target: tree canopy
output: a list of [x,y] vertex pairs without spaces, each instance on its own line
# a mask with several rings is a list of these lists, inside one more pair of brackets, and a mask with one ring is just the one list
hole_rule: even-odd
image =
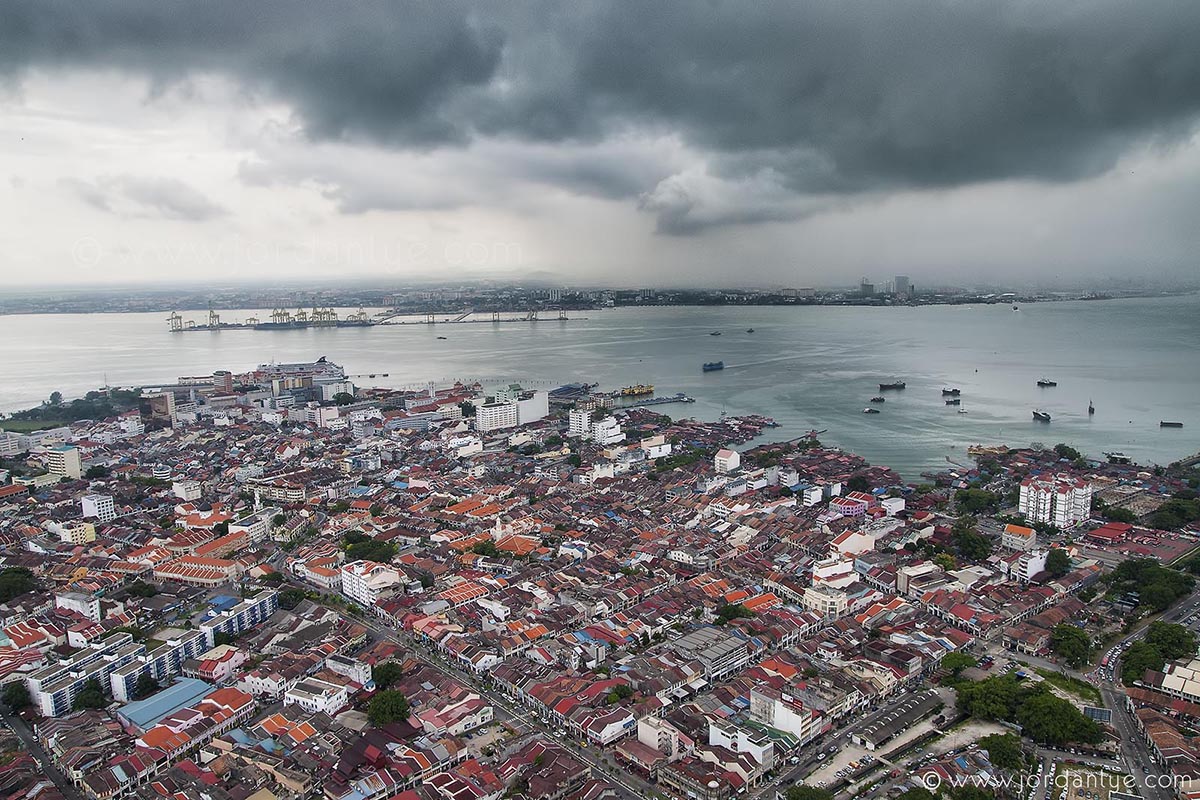
[[1045,570],[1055,577],[1061,577],[1067,573],[1070,569],[1071,563],[1070,557],[1064,549],[1055,547],[1050,550],[1047,556]]
[[1060,623],[1052,629],[1050,639],[1051,650],[1068,664],[1066,665],[1077,668],[1089,662],[1091,655],[1091,644],[1090,637],[1080,627],[1067,623]]
[[978,744],[988,753],[988,757],[992,764],[1000,768],[1016,770],[1023,766],[1024,760],[1019,737],[1013,734],[993,734],[979,740]]
[[372,670],[372,678],[376,686],[376,691],[381,691],[389,689],[403,676],[403,671],[401,667],[398,663],[389,661],[375,665]]
[[1012,674],[991,677],[981,681],[957,686],[959,710],[977,718],[1020,723],[1025,734],[1041,743],[1059,746],[1071,742],[1097,743],[1102,739],[1102,731],[1096,723],[1082,714],[1075,705],[1054,695],[1044,683],[1025,686]]
[[371,724],[377,727],[390,723],[407,720],[410,711],[407,699],[401,692],[393,690],[385,690],[377,693],[371,701],[368,710],[368,718]]
[[0,602],[7,602],[38,587],[38,583],[29,569],[22,567],[8,567],[0,571]]

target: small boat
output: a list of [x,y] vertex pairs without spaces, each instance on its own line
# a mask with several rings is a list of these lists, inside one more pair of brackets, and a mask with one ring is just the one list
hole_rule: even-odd
[[722,331],[714,331],[709,333],[710,336],[718,336],[722,335]]
[[1050,414],[1043,411],[1037,410],[1032,411],[1034,421],[1044,422],[1048,423],[1052,420]]
[[373,379],[374,378],[376,377],[376,374],[373,373],[368,375],[368,377]]
[[964,414],[968,413],[966,409],[961,408],[959,409],[958,409],[957,413],[962,414]]
[[869,402],[874,403],[881,403],[885,402],[886,398],[882,396],[875,396],[870,399]]
[[959,396],[962,391],[958,388],[943,388],[940,393],[944,396]]
[[1160,428],[1183,428],[1183,422],[1173,421],[1160,421]]
[[1057,387],[1057,382],[1053,380],[1046,378],[1042,378],[1037,381],[1037,386],[1044,388],[1053,387]]
[[436,338],[439,340],[445,340],[448,338],[444,336],[437,336]]
[[1089,400],[1088,413],[1090,415],[1094,415],[1095,411],[1094,405],[1093,405],[1092,401]]
[[1132,459],[1121,452],[1106,452],[1105,455],[1109,463],[1118,464],[1130,464]]
[[961,398],[955,397],[944,400],[946,405],[959,405],[961,402]]
[[1012,305],[1012,310],[1014,311],[1018,310],[1018,306],[1015,304]]
[[746,331],[746,333],[751,334],[755,332],[755,329],[753,328],[748,328]]
[[869,407],[864,408],[862,413],[867,414],[877,414],[882,413],[877,409]]
[[703,372],[724,370],[724,366],[723,361],[719,361],[715,362],[707,362],[702,365]]
[[897,381],[899,382],[887,383],[879,383],[879,391],[896,390],[904,390],[907,384],[903,381]]

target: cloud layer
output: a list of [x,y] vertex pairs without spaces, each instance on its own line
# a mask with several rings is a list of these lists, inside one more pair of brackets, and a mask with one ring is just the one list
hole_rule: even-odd
[[[913,0],[902,2],[615,2],[478,4],[451,2],[308,4],[223,0],[186,4],[125,0],[85,7],[57,0],[11,0],[0,17],[0,77],[19,88],[30,76],[99,71],[146,80],[153,99],[214,76],[233,87],[241,103],[285,110],[275,133],[256,132],[237,173],[248,186],[309,185],[343,213],[436,211],[493,205],[529,214],[546,201],[534,189],[623,205],[637,215],[650,215],[658,235],[690,237],[760,224],[799,223],[905,193],[959,191],[1011,181],[1064,186],[1109,175],[1125,159],[1191,148],[1200,110],[1200,3],[1174,0],[1153,3]],[[112,172],[87,178],[59,176],[78,198],[98,209],[202,222],[220,216],[225,204],[173,176],[112,176]]]

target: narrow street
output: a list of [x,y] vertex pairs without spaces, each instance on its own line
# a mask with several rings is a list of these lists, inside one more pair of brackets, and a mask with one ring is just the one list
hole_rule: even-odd
[[41,772],[52,781],[68,800],[85,800],[83,795],[65,775],[61,772],[22,719],[11,714],[6,710],[2,710],[0,714],[7,728],[13,732],[25,747],[28,752],[38,760]]

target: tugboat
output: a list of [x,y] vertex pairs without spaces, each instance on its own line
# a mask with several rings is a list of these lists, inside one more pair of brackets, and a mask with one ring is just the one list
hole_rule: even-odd
[[702,365],[703,372],[724,370],[724,366],[723,361],[719,361],[715,362],[707,362]]
[[1052,420],[1050,414],[1043,411],[1037,410],[1032,411],[1034,421],[1036,421],[1048,423]]
[[940,393],[944,396],[959,396],[962,391],[958,388],[943,388]]
[[961,398],[955,397],[944,400],[946,405],[959,405],[961,402]]
[[907,384],[903,381],[897,381],[899,382],[887,383],[879,383],[879,391],[896,390],[904,390]]
[[882,396],[875,396],[870,399],[869,402],[874,403],[885,403],[886,398]]
[[882,413],[877,409],[868,407],[863,409],[863,414],[877,414]]
[[1037,381],[1037,386],[1043,388],[1056,387],[1058,382],[1046,378],[1042,378]]
[[1183,422],[1173,421],[1160,421],[1160,428],[1183,428]]

